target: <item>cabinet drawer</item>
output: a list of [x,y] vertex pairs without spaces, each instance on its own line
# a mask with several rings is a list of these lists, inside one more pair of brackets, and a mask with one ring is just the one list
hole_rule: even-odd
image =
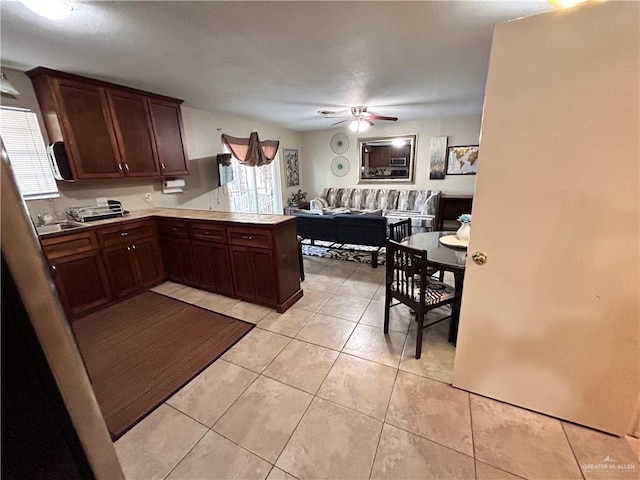
[[94,231],[85,232],[65,235],[52,238],[45,238],[40,240],[44,251],[48,259],[53,259],[68,255],[91,251],[99,248]]
[[98,238],[99,242],[102,247],[129,243],[144,238],[149,237],[154,235],[153,225],[151,221],[146,221],[142,222],[136,222],[119,225],[115,225],[110,227],[105,227],[97,231]]
[[158,226],[160,235],[167,237],[169,237],[185,239],[189,237],[188,230],[188,226],[186,222],[160,220],[162,221],[158,221]]
[[227,234],[228,242],[233,245],[250,246],[265,248],[272,248],[272,239],[271,232],[268,230],[259,228],[243,227],[227,227]]
[[192,238],[195,240],[199,240],[220,243],[226,243],[226,234],[225,227],[220,225],[215,224],[197,223],[193,223],[191,226]]

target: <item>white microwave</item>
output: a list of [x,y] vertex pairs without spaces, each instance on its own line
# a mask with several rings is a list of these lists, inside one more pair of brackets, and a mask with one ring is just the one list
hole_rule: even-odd
[[397,157],[395,158],[390,158],[389,161],[389,166],[395,166],[406,167],[407,165],[407,158],[405,157]]

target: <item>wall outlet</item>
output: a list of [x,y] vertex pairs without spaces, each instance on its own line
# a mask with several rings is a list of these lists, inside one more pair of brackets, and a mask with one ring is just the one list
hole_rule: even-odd
[[144,196],[145,201],[152,201],[152,195],[149,191],[148,193],[145,193]]

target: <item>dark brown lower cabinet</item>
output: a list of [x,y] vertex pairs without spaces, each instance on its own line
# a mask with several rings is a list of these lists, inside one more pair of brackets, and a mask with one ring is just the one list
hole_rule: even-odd
[[201,288],[225,295],[234,296],[234,287],[227,245],[201,241],[193,241],[193,256],[197,267],[198,285]]
[[101,257],[97,239],[94,232],[81,232],[42,239],[42,246],[50,266],[53,278],[57,288],[62,305],[69,316],[75,316],[107,304],[112,300],[112,296],[109,281]]
[[172,281],[274,308],[282,314],[303,295],[300,288],[298,248],[294,222],[288,221],[275,225],[246,224],[234,221],[194,221],[178,218],[121,222],[79,232],[43,238],[41,242],[50,264],[63,306],[71,318],[158,284],[167,277]]
[[54,280],[58,289],[60,298],[64,308],[69,314],[74,316],[109,303],[111,297],[108,279],[98,251],[94,251],[66,256],[55,259],[51,263]]
[[196,286],[199,282],[194,260],[194,255],[191,246],[191,241],[187,239],[179,239],[171,237],[161,237],[160,244],[163,263],[168,279],[175,282]]
[[261,249],[231,245],[229,246],[234,270],[234,283],[237,296],[246,300],[269,304],[273,304],[277,296],[275,271],[273,265],[273,254],[271,250]]
[[132,251],[134,259],[134,267],[137,273],[140,287],[144,288],[152,286],[163,280],[165,276],[160,251],[156,238],[149,238],[149,239],[138,241],[132,245]]
[[119,298],[129,295],[141,289],[155,284],[162,280],[164,273],[161,261],[159,249],[154,238],[140,240],[134,243],[103,248],[103,259],[110,281],[114,297]]

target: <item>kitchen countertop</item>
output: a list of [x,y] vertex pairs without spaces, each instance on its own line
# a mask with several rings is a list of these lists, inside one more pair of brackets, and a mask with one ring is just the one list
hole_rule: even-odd
[[285,215],[238,213],[203,210],[162,208],[156,208],[154,209],[135,211],[129,213],[122,217],[108,219],[89,222],[68,222],[78,226],[74,228],[59,231],[39,233],[38,237],[46,237],[72,233],[79,231],[86,228],[103,226],[135,220],[158,218],[214,221],[234,223],[251,224],[265,226],[273,226],[292,221],[296,217]]

